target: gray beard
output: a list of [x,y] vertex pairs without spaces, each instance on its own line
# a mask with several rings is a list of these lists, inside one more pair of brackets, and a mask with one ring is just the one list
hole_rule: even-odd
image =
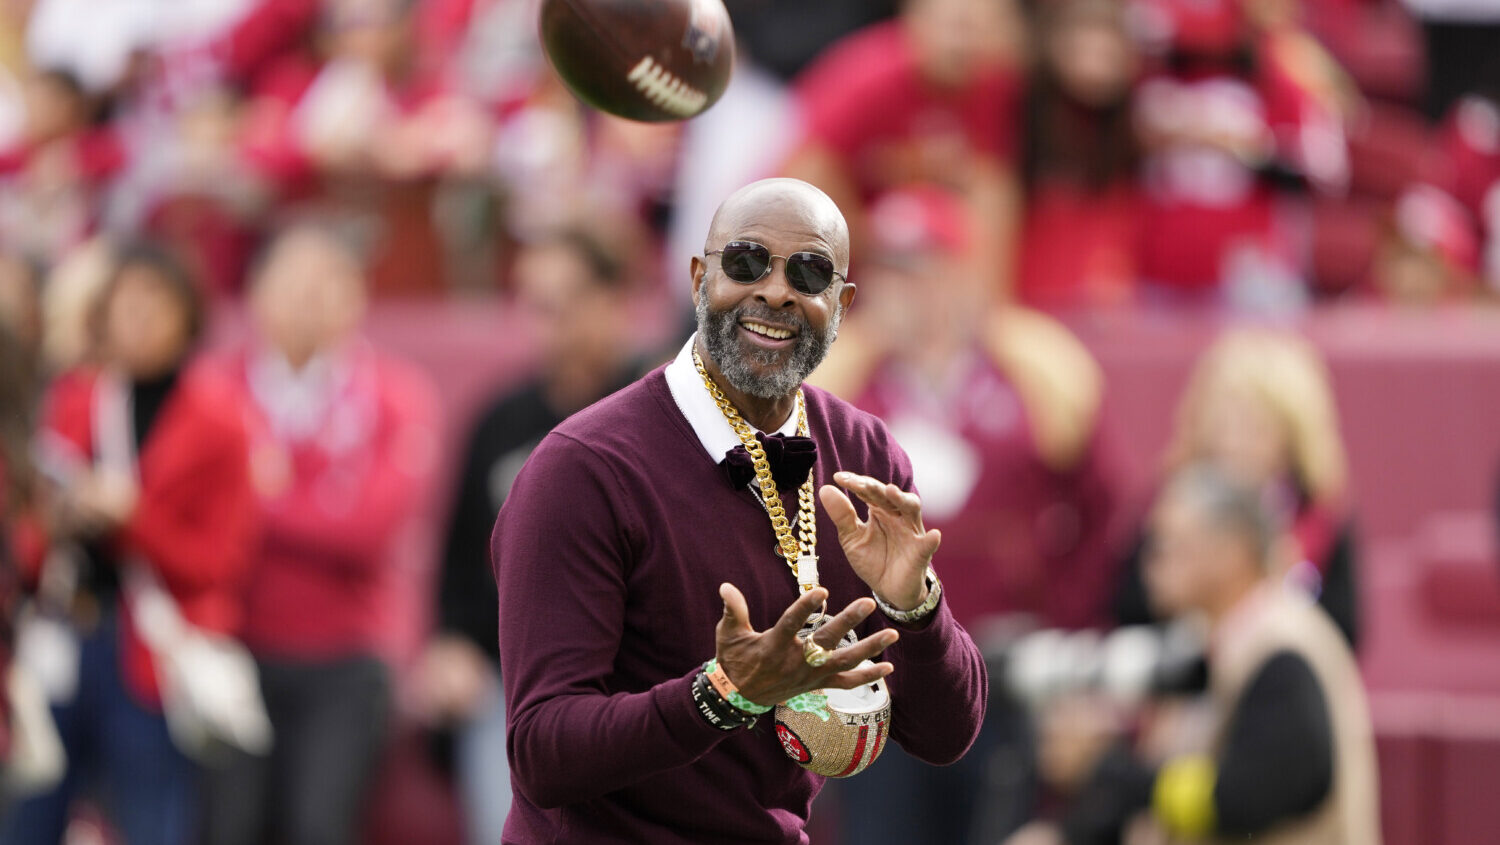
[[[695,310],[698,332],[710,357],[731,386],[742,393],[759,398],[772,399],[792,394],[822,362],[836,337],[842,314],[841,309],[833,314],[824,332],[817,332],[800,316],[792,314],[779,315],[767,306],[752,302],[726,312],[710,312],[708,305],[708,296],[704,293],[699,296]],[[796,340],[786,361],[782,363],[783,352],[756,348],[746,352],[737,336],[739,320],[746,317],[797,330]],[[755,366],[772,369],[763,375]]]

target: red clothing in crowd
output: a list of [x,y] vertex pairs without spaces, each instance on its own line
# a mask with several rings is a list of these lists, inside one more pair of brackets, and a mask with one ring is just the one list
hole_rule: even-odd
[[1449,191],[1473,216],[1478,222],[1484,245],[1479,268],[1492,282],[1500,279],[1500,107],[1495,101],[1476,96],[1461,99],[1441,128],[1441,146],[1444,162],[1443,173],[1439,174],[1439,186]]
[[84,130],[46,143],[24,143],[0,152],[0,235],[8,244],[44,255],[54,255],[89,238],[99,226],[104,191],[127,164],[128,157],[118,135],[111,129],[103,127]]
[[[117,135],[110,129],[101,128],[84,131],[52,143],[66,146],[73,173],[83,182],[91,186],[101,185],[118,173],[126,162],[125,152]],[[28,144],[0,153],[0,174],[13,175],[25,170],[41,152],[42,147]]]
[[[1143,178],[1145,193],[1140,229],[1139,271],[1145,281],[1189,292],[1213,290],[1225,280],[1232,252],[1243,247],[1274,253],[1274,195],[1252,166],[1231,152],[1204,143],[1172,140],[1146,157]],[[1165,131],[1182,128],[1175,122],[1191,118],[1195,131],[1230,136],[1246,147],[1270,143],[1264,99],[1249,81],[1226,74],[1190,79],[1163,76],[1144,82],[1138,99],[1145,123],[1162,126]]]
[[413,368],[359,344],[331,366],[322,388],[309,393],[289,380],[263,376],[262,356],[242,353],[220,362],[237,386],[250,428],[252,464],[264,518],[263,541],[248,579],[243,639],[252,650],[264,656],[300,659],[326,659],[378,651],[397,608],[396,540],[413,526],[412,518],[432,478],[436,452],[436,396],[427,379]]
[[[1253,33],[1238,4],[1229,0],[1152,0],[1145,4],[1175,26],[1179,66],[1166,65],[1143,82],[1136,99],[1149,153],[1143,169],[1146,201],[1141,222],[1140,272],[1143,280],[1190,294],[1211,291],[1236,275],[1237,254],[1251,250],[1255,259],[1291,273],[1300,269],[1299,246],[1278,209],[1279,194],[1264,177],[1264,170],[1275,169],[1299,175],[1315,189],[1341,190],[1349,177],[1336,77],[1329,60],[1296,29]],[[1254,56],[1249,69],[1235,57],[1241,50]]]
[[922,79],[908,36],[899,22],[885,22],[865,28],[832,46],[798,81],[798,94],[807,138],[845,161],[863,198],[867,201],[888,189],[917,182],[961,185],[969,156],[983,156],[1005,163],[1014,156],[1020,77],[1012,68],[998,64],[958,89],[943,89]]
[[938,563],[945,585],[945,597],[959,622],[971,630],[987,617],[1010,613],[1032,614],[1049,627],[1080,628],[1105,624],[1117,576],[1109,539],[1117,499],[1101,444],[1096,442],[1075,468],[1065,473],[1052,470],[1039,457],[1022,397],[986,356],[974,354],[959,383],[941,399],[890,363],[880,368],[856,398],[854,405],[883,419],[910,456],[923,499],[924,524],[943,533]]
[[1029,199],[1024,219],[1017,278],[1018,294],[1023,304],[1046,310],[1125,304],[1132,297],[1136,277],[1136,247],[1140,234],[1140,195],[1134,184],[1120,184],[1098,193],[1082,186],[1059,181],[1050,181],[1038,186]]
[[[113,537],[119,559],[139,558],[150,565],[177,602],[186,620],[206,630],[234,634],[243,620],[239,587],[250,563],[257,529],[254,495],[250,480],[246,435],[233,388],[207,368],[193,367],[182,374],[140,449],[138,458],[139,498],[131,518]],[[52,387],[44,407],[43,429],[51,442],[64,444],[78,460],[90,463],[96,458],[95,433],[100,373],[82,369],[61,377]],[[149,701],[157,699],[156,684],[150,653],[128,625],[124,651],[125,675],[132,689]]]

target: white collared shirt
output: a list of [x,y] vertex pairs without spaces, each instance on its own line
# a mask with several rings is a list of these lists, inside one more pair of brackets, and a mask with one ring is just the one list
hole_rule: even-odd
[[[696,334],[690,338],[676,357],[665,369],[664,375],[670,392],[678,408],[687,420],[703,447],[715,463],[722,461],[728,452],[742,444],[738,436],[706,389],[693,361],[693,345],[696,339]],[[794,409],[775,434],[794,435],[796,431],[796,414]]]

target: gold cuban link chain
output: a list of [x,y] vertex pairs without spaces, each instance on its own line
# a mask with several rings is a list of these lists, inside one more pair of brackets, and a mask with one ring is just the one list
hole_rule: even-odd
[[[751,457],[762,502],[769,516],[777,541],[777,551],[787,562],[794,576],[798,576],[798,561],[802,555],[814,556],[816,548],[816,524],[813,469],[798,490],[799,504],[797,518],[799,539],[794,537],[762,445],[756,437],[754,431],[709,375],[698,352],[693,349],[694,364],[709,393]],[[799,389],[796,398],[798,419],[796,431],[799,436],[809,436],[803,392]],[[799,582],[804,592],[817,586],[816,582],[804,583]]]

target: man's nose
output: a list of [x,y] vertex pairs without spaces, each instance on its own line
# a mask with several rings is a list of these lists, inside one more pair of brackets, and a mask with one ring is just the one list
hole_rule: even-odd
[[755,298],[774,308],[788,308],[795,302],[795,291],[786,275],[786,259],[772,256],[770,272],[758,282]]

